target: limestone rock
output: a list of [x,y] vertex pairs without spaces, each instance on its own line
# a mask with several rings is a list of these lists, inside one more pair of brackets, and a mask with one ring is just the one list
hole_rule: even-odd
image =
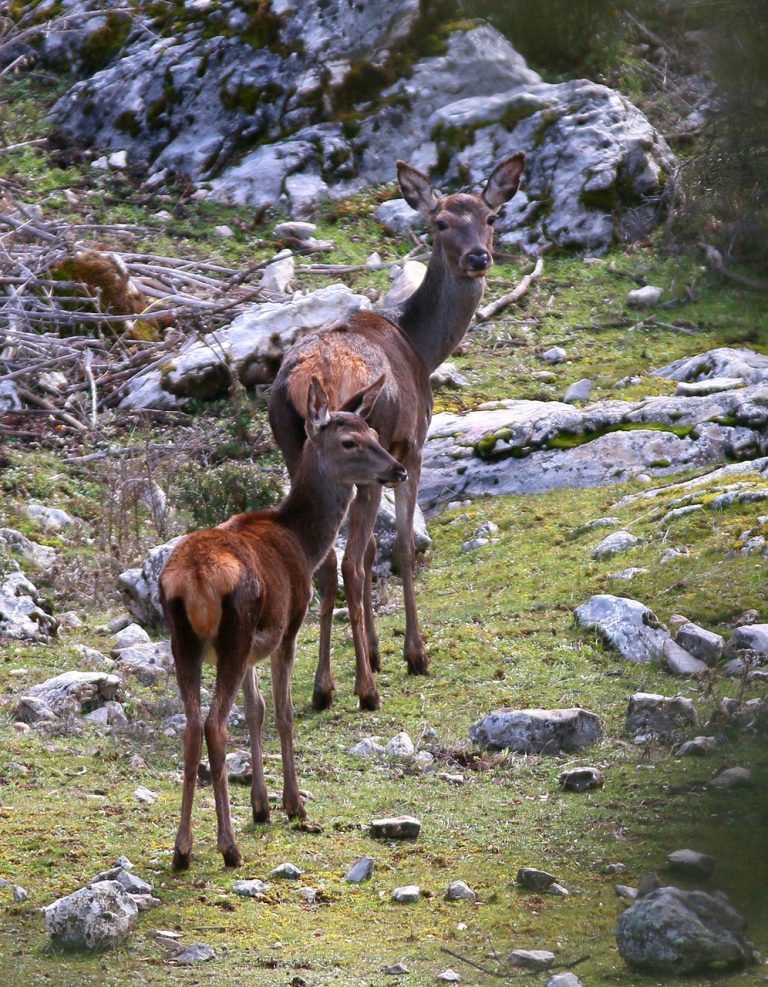
[[15,714],[17,719],[30,723],[42,719],[57,717],[71,713],[80,714],[101,706],[114,699],[120,684],[119,677],[102,672],[89,672],[69,671],[29,688],[21,698]]
[[243,879],[235,882],[232,889],[234,893],[240,896],[254,898],[258,900],[262,899],[269,889],[269,884],[257,879]]
[[761,624],[757,623],[736,628],[728,642],[725,650],[727,655],[732,655],[741,650],[753,651],[762,656],[768,656],[768,624]]
[[419,886],[415,885],[409,885],[396,888],[392,891],[392,899],[398,903],[404,904],[415,903],[419,901],[421,896],[421,891]]
[[550,886],[556,882],[556,878],[552,875],[544,871],[535,868],[527,867],[519,868],[516,876],[516,880],[519,885],[530,890],[541,892],[547,890]]
[[662,887],[641,898],[619,916],[616,932],[619,953],[632,969],[659,975],[685,975],[716,966],[746,965],[753,962],[753,951],[745,936],[746,922],[724,894],[718,892],[686,891],[671,887]]
[[392,839],[415,839],[419,835],[421,828],[421,823],[417,818],[407,815],[396,816],[376,819],[371,822],[370,831],[371,836],[375,838]]
[[627,304],[631,306],[642,308],[653,308],[657,306],[663,293],[662,289],[649,285],[636,289],[630,290],[627,295]]
[[593,559],[600,560],[627,551],[639,544],[640,539],[629,531],[620,530],[611,533],[601,540],[591,553]]
[[50,904],[44,908],[46,928],[53,944],[59,947],[101,950],[115,947],[124,941],[137,924],[138,907],[118,881],[104,881],[79,890]]
[[459,900],[472,902],[476,901],[477,897],[476,893],[464,882],[459,880],[455,880],[450,883],[445,894],[446,899],[450,901],[457,901]]
[[50,568],[56,560],[57,554],[55,549],[40,544],[29,539],[20,532],[11,528],[0,528],[0,549],[16,554],[42,568]]
[[663,649],[663,657],[670,671],[675,675],[684,676],[699,675],[708,671],[708,664],[695,657],[673,640],[669,639],[664,642]]
[[708,854],[688,849],[683,849],[669,853],[667,857],[667,865],[670,871],[690,879],[706,880],[710,878],[714,872],[716,863],[715,858]]
[[540,972],[549,969],[553,963],[555,958],[555,954],[549,951],[543,950],[536,950],[516,949],[511,952],[508,957],[508,965],[515,967],[521,967],[530,970]]
[[602,737],[602,724],[597,714],[579,708],[548,710],[535,709],[517,710],[507,708],[492,712],[471,727],[469,733],[472,741],[482,747],[494,750],[509,750],[521,753],[554,754],[564,751],[578,750],[598,742]]
[[697,725],[698,719],[692,700],[681,696],[667,697],[656,694],[636,693],[629,700],[626,722],[627,731],[636,741],[640,738],[652,738],[666,740],[674,739],[679,733]]
[[724,642],[721,636],[705,629],[692,622],[688,621],[679,628],[676,637],[676,642],[690,654],[710,667],[717,662],[723,653]]
[[605,778],[603,772],[595,767],[584,766],[565,770],[559,774],[558,781],[562,788],[567,791],[581,792],[601,788],[604,784]]
[[118,586],[127,609],[139,624],[151,626],[163,622],[163,615],[159,600],[159,589],[158,582],[160,574],[171,553],[184,536],[179,536],[150,550],[140,567],[125,570],[118,578]]
[[599,593],[575,609],[575,616],[578,624],[585,629],[594,629],[625,659],[635,663],[662,659],[664,644],[669,638],[668,632],[651,610],[638,601]]
[[14,560],[8,560],[0,573],[0,635],[20,640],[44,641],[55,635],[58,627],[57,621],[40,607],[37,588],[23,574]]
[[346,881],[352,883],[361,883],[370,879],[373,873],[374,867],[374,859],[366,855],[361,858],[350,868],[345,876]]

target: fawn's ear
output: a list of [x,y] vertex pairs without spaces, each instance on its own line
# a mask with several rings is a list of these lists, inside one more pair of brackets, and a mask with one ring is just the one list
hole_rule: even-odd
[[376,380],[350,397],[339,410],[347,412],[354,413],[367,420],[385,384],[385,374],[382,373]]
[[321,382],[317,376],[313,376],[309,387],[305,425],[306,431],[309,436],[313,435],[329,422],[330,418],[328,398]]
[[494,170],[490,176],[481,197],[490,208],[496,211],[506,202],[514,196],[518,189],[521,177],[525,168],[526,156],[524,152],[519,151],[499,164]]
[[428,220],[432,217],[440,198],[433,188],[430,179],[416,168],[398,159],[397,164],[397,176],[401,191],[407,203],[414,209],[418,210],[423,217]]

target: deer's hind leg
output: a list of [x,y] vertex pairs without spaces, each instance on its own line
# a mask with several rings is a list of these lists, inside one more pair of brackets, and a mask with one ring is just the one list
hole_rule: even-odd
[[172,864],[174,870],[184,870],[189,867],[192,846],[191,815],[197,781],[202,745],[202,721],[200,703],[202,656],[202,644],[190,626],[183,605],[177,600],[170,602],[167,611],[171,632],[171,643],[177,681],[186,717],[183,744],[184,771],[181,816],[176,838]]
[[291,678],[296,646],[294,633],[286,636],[271,657],[272,685],[277,730],[280,739],[283,776],[283,807],[289,818],[306,819],[306,813],[300,796],[296,772],[293,742],[293,709],[291,689]]
[[336,551],[332,547],[316,571],[315,576],[317,581],[320,599],[319,614],[319,658],[314,683],[312,703],[314,709],[319,711],[328,708],[332,705],[335,687],[331,669],[331,630],[333,610],[338,590],[337,559]]
[[265,710],[265,704],[256,677],[255,669],[250,667],[246,670],[243,682],[243,690],[245,698],[245,715],[249,730],[252,769],[251,803],[254,823],[268,823],[270,818],[270,808],[264,775],[262,749],[262,728]]

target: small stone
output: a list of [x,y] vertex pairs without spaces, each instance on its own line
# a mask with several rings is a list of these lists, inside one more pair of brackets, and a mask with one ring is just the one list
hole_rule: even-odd
[[266,894],[270,887],[267,883],[257,879],[242,879],[235,882],[232,889],[234,893],[240,896],[261,899]]
[[399,963],[384,967],[381,971],[388,976],[404,976],[410,974],[410,970],[403,962],[397,962]]
[[317,231],[317,226],[311,222],[297,221],[286,221],[276,225],[273,230],[273,234],[277,239],[292,238],[302,241],[310,240]]
[[124,888],[128,893],[141,895],[151,893],[153,889],[151,884],[150,884],[129,871],[120,867],[115,878]]
[[688,621],[679,628],[676,638],[677,643],[693,656],[710,666],[719,660],[722,655],[724,646],[724,639],[719,635],[704,629],[692,622]]
[[546,888],[546,893],[562,897],[567,897],[571,895],[567,888],[557,882],[554,882]]
[[218,235],[225,238],[232,238],[235,236],[235,232],[229,226],[225,224],[213,226],[213,231]]
[[27,891],[24,887],[17,885],[13,885],[13,897],[14,901],[18,902],[22,902],[27,901],[29,896]]
[[359,859],[349,870],[345,876],[345,880],[351,883],[361,883],[370,879],[374,870],[375,863],[373,858],[366,855]]
[[567,791],[581,792],[602,787],[605,779],[603,774],[598,768],[585,766],[566,770],[560,773],[558,781],[562,788]]
[[134,799],[140,803],[147,804],[152,804],[158,800],[158,794],[143,786],[139,786],[134,792]]
[[718,745],[716,737],[698,736],[681,744],[675,751],[675,756],[695,756],[702,757],[707,756],[714,752]]
[[318,893],[317,889],[308,886],[299,888],[299,893],[306,903],[310,905],[315,905],[317,901]]
[[537,891],[544,891],[551,885],[556,882],[556,878],[552,875],[544,871],[529,867],[522,867],[517,871],[516,880],[519,885],[530,890]]
[[353,756],[364,757],[369,757],[386,753],[386,748],[377,741],[381,738],[375,737],[370,737],[362,740],[348,749],[347,753]]
[[114,644],[112,648],[113,655],[121,651],[139,645],[150,643],[150,639],[149,635],[143,627],[136,623],[131,623],[113,635]]
[[555,958],[555,954],[549,951],[543,950],[534,950],[516,949],[509,954],[508,961],[509,965],[536,971],[543,971],[550,968]]
[[400,758],[409,758],[414,755],[415,749],[413,742],[407,732],[401,731],[386,744],[386,753],[390,756]]
[[370,833],[373,838],[396,839],[416,839],[421,831],[421,822],[415,817],[408,815],[382,818],[371,821]]
[[124,169],[127,165],[127,152],[124,150],[119,150],[110,154],[107,159],[108,164],[111,168],[118,169]]
[[393,900],[402,904],[414,903],[419,901],[421,896],[420,886],[415,885],[398,887],[392,891],[392,896]]
[[663,292],[662,289],[649,285],[636,289],[630,290],[627,295],[627,304],[634,307],[643,307],[652,308],[657,306]]
[[216,954],[212,947],[203,943],[196,943],[188,946],[172,956],[171,962],[177,965],[192,965],[213,960]]
[[542,362],[552,365],[564,362],[567,358],[567,352],[561,347],[556,346],[547,350],[540,355]]
[[438,975],[436,979],[440,981],[456,983],[461,982],[462,978],[458,972],[449,967]]
[[708,854],[699,852],[689,849],[683,849],[670,853],[667,857],[667,864],[670,870],[682,876],[707,879],[711,877],[715,869],[716,861],[714,857]]
[[606,864],[601,868],[601,872],[608,875],[622,873],[626,871],[628,867],[624,864],[619,862],[612,862]]
[[476,901],[477,895],[464,881],[456,880],[450,883],[445,894],[445,898],[450,901],[462,900],[472,902]]
[[448,772],[437,772],[437,778],[451,785],[460,786],[465,784],[466,780],[463,775],[447,773]]
[[139,911],[147,911],[162,904],[161,900],[150,894],[138,894],[129,892],[129,895],[136,905]]
[[279,865],[272,870],[269,875],[274,879],[295,880],[302,876],[303,871],[292,863],[286,862]]
[[728,788],[749,788],[754,787],[754,781],[751,769],[736,766],[722,770],[714,779],[712,783],[715,787],[723,789]]
[[569,971],[565,971],[554,975],[548,979],[546,987],[583,987],[582,982],[576,975]]
[[616,572],[608,574],[607,578],[617,580],[630,581],[638,575],[647,573],[649,570],[643,567],[627,567],[627,568]]
[[627,531],[623,530],[619,530],[611,533],[601,540],[591,553],[593,559],[600,560],[626,551],[638,545],[640,541],[638,537]]
[[628,900],[636,900],[638,896],[638,889],[633,887],[617,884],[615,887],[616,895],[620,898]]
[[691,654],[671,638],[663,642],[662,653],[669,670],[672,674],[680,676],[687,676],[700,675],[708,671],[708,665]]
[[589,379],[585,378],[577,381],[570,385],[565,392],[563,399],[564,403],[572,404],[578,402],[587,401],[594,386],[594,382]]
[[488,538],[476,537],[462,544],[461,552],[466,553],[476,551],[486,546],[490,543]]

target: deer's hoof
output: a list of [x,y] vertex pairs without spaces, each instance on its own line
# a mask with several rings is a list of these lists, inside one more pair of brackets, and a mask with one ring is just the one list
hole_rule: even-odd
[[253,808],[253,822],[256,824],[266,824],[270,822],[270,810],[268,806],[264,808]]
[[332,688],[327,690],[315,687],[312,699],[312,706],[315,711],[323,711],[332,707],[334,695],[334,689]]
[[297,805],[284,805],[284,810],[288,818],[298,820],[300,824],[304,824],[307,818],[307,814],[303,805],[300,801]]
[[380,709],[380,696],[378,691],[375,687],[367,693],[359,696],[359,707],[361,711],[374,711]]
[[369,665],[373,673],[378,673],[381,669],[381,662],[378,647],[374,648],[372,646],[369,650]]
[[172,862],[172,869],[177,872],[184,871],[189,869],[192,854],[191,851],[182,852],[177,846],[174,850]]
[[405,655],[407,664],[408,674],[413,675],[429,675],[429,659],[426,653],[422,653],[414,655]]
[[229,868],[236,868],[242,866],[242,858],[237,845],[233,845],[222,851],[225,866]]

